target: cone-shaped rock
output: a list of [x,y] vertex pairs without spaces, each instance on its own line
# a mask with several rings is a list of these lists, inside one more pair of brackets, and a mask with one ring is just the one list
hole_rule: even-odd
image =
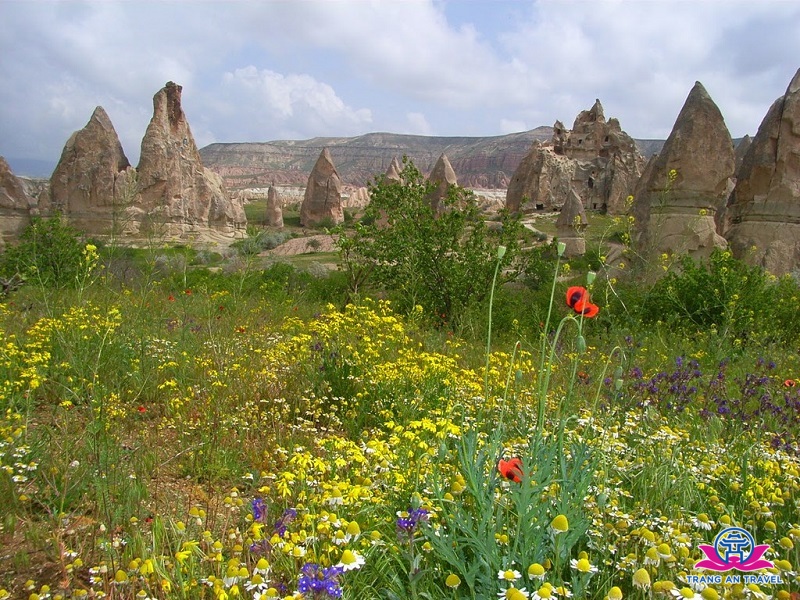
[[725,240],[717,234],[714,218],[716,213],[723,205],[729,191],[734,170],[734,152],[731,138],[721,113],[703,86],[698,81],[691,91],[660,154],[652,159],[636,186],[633,210],[635,221],[634,242],[641,255],[669,252],[706,258],[716,247],[725,247]]
[[398,161],[397,157],[393,157],[390,165],[385,174],[385,179],[390,181],[394,181],[401,182],[401,177],[402,167]]
[[149,223],[155,229],[161,228],[166,235],[182,237],[205,236],[212,233],[232,237],[243,235],[246,224],[243,205],[231,197],[224,186],[221,177],[203,166],[197,147],[181,105],[182,87],[170,81],[153,97],[154,113],[142,141],[140,161],[137,168],[140,193],[139,207],[145,214],[142,221],[144,231]]
[[574,190],[569,193],[567,201],[566,201],[556,222],[558,240],[565,243],[565,256],[580,256],[585,254],[586,249],[585,244],[585,240],[581,233],[588,225],[585,210],[580,199]]
[[282,212],[282,201],[273,183],[268,189],[267,197],[266,216],[266,221],[268,226],[280,228],[284,227]]
[[450,188],[457,185],[457,178],[449,160],[445,154],[442,154],[437,161],[433,169],[428,178],[429,181],[436,185],[430,196],[431,207],[435,215],[441,210],[440,204],[448,195]]
[[309,177],[300,211],[300,221],[302,226],[314,226],[328,222],[334,226],[344,221],[341,195],[342,191],[342,185],[328,149],[324,147]]
[[103,234],[111,233],[115,220],[122,223],[126,206],[132,203],[135,197],[135,189],[131,189],[132,170],[113,125],[105,110],[98,105],[84,129],[74,132],[65,145],[58,163],[50,179],[49,206],[43,202],[42,209],[61,211],[75,227],[87,233]]
[[800,267],[800,69],[789,84],[786,94],[773,103],[758,130],[737,174],[736,185],[729,199],[726,214],[725,235],[735,256],[764,267],[776,275],[788,273]]
[[4,247],[4,242],[14,240],[30,222],[31,213],[36,207],[36,201],[26,193],[23,183],[14,175],[5,159],[0,155],[0,248]]

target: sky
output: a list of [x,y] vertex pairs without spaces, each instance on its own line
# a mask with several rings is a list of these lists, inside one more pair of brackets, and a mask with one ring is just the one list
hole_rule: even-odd
[[577,114],[600,98],[607,118],[618,117],[623,129],[635,138],[666,139],[694,82],[701,81],[721,110],[733,137],[754,134],[772,102],[783,94],[800,64],[800,3],[795,0],[295,0],[92,0],[0,0],[0,156],[56,162],[70,134],[84,126],[98,104],[107,110],[131,163],[138,163],[141,139],[152,115],[152,96],[170,80],[183,86],[183,107],[199,148],[214,142],[256,142],[385,132],[445,136],[494,136],[531,129],[560,120],[570,127]]

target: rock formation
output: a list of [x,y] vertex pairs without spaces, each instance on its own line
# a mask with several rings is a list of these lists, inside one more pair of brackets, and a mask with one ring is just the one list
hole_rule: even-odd
[[585,239],[582,234],[588,224],[584,207],[580,199],[574,190],[570,190],[568,198],[564,205],[556,222],[558,241],[565,243],[565,256],[569,257],[576,256],[582,256],[586,251]]
[[739,168],[740,168],[743,161],[744,157],[752,144],[752,139],[749,135],[745,135],[739,142],[735,147],[734,153],[735,161],[735,172],[738,172]]
[[268,226],[272,227],[283,228],[284,226],[282,211],[282,202],[274,185],[274,184],[268,188],[266,210],[266,221]]
[[389,167],[385,174],[385,179],[390,181],[394,181],[401,182],[402,180],[401,175],[402,167],[398,160],[396,156],[393,157]]
[[0,250],[4,247],[5,242],[17,239],[19,235],[30,222],[31,214],[36,208],[36,201],[26,193],[23,183],[14,175],[5,159],[0,155]]
[[650,161],[634,192],[634,243],[639,253],[645,256],[667,252],[706,257],[717,247],[725,247],[725,240],[716,233],[715,214],[724,204],[734,172],[734,153],[732,140],[720,111],[699,81],[690,92],[661,153]]
[[773,103],[761,124],[738,170],[736,185],[728,201],[723,232],[735,256],[764,267],[776,275],[788,273],[800,267],[800,69],[791,81],[785,94]]
[[343,208],[354,209],[364,209],[369,203],[370,199],[369,190],[365,187],[343,186],[342,201]]
[[554,151],[553,147],[539,142],[534,142],[532,149],[520,164],[509,183],[506,198],[506,208],[513,212],[531,212],[537,210],[550,210],[562,206],[569,195],[575,171],[575,165],[573,161]]
[[133,173],[113,125],[104,109],[98,105],[84,128],[73,133],[65,145],[58,163],[51,177],[49,197],[42,199],[41,208],[47,212],[58,211],[67,217],[70,223],[81,231],[92,234],[104,234],[109,232],[115,223],[122,227],[127,207],[133,203],[136,191],[133,187]]
[[557,210],[566,202],[571,192],[575,192],[584,207],[619,214],[626,210],[626,200],[640,176],[644,163],[633,139],[623,132],[617,119],[606,121],[601,103],[598,99],[591,109],[581,112],[574,121],[572,130],[567,130],[559,120],[553,125],[553,136],[549,143],[535,143],[514,174],[508,186],[506,205],[511,211]]
[[170,237],[205,236],[213,232],[228,237],[243,235],[246,221],[242,204],[233,200],[225,189],[221,177],[203,166],[199,153],[181,105],[181,86],[169,81],[153,98],[154,113],[142,141],[140,160],[137,170],[140,194],[136,208],[140,218],[140,232],[161,231]]
[[316,226],[327,222],[334,226],[344,221],[341,195],[342,187],[341,181],[334,165],[328,148],[324,148],[309,176],[300,213],[300,222],[302,226]]
[[436,185],[429,197],[434,215],[442,210],[442,202],[447,198],[450,188],[458,185],[456,175],[454,170],[445,154],[441,154],[427,180]]

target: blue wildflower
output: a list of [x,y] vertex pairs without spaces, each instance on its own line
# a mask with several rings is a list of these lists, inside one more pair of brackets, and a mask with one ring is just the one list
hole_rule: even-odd
[[342,595],[342,590],[338,579],[344,570],[335,566],[324,568],[317,564],[311,563],[306,563],[300,570],[300,576],[298,580],[298,590],[302,595],[310,594],[311,598],[321,600],[327,598],[340,598]]

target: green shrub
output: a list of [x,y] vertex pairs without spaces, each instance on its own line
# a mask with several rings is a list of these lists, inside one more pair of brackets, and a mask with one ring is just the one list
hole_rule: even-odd
[[396,310],[409,314],[418,304],[429,317],[439,322],[456,323],[465,308],[482,301],[489,292],[496,263],[498,245],[507,249],[500,268],[511,265],[516,252],[520,228],[518,218],[504,212],[500,227],[489,229],[480,215],[475,197],[471,192],[457,186],[450,186],[448,196],[440,203],[441,211],[435,214],[430,199],[436,185],[426,180],[409,159],[405,159],[400,183],[380,178],[370,187],[371,202],[361,223],[357,225],[354,235],[341,235],[339,242],[343,267],[350,277],[352,291],[356,293],[362,284],[372,282],[393,294]]
[[36,217],[24,231],[18,244],[7,249],[0,258],[0,274],[7,278],[17,275],[30,282],[35,282],[48,287],[72,287],[77,285],[79,276],[82,271],[84,258],[84,246],[79,233],[57,214],[47,219]]
[[683,330],[700,331],[717,331],[721,336],[742,342],[753,336],[760,336],[763,341],[790,341],[797,338],[800,330],[796,317],[796,307],[800,294],[797,284],[789,276],[777,279],[758,267],[750,266],[734,258],[729,251],[716,250],[707,261],[696,261],[687,256],[680,260],[679,269],[671,272],[657,282],[641,302],[641,315],[645,322],[663,322]]

